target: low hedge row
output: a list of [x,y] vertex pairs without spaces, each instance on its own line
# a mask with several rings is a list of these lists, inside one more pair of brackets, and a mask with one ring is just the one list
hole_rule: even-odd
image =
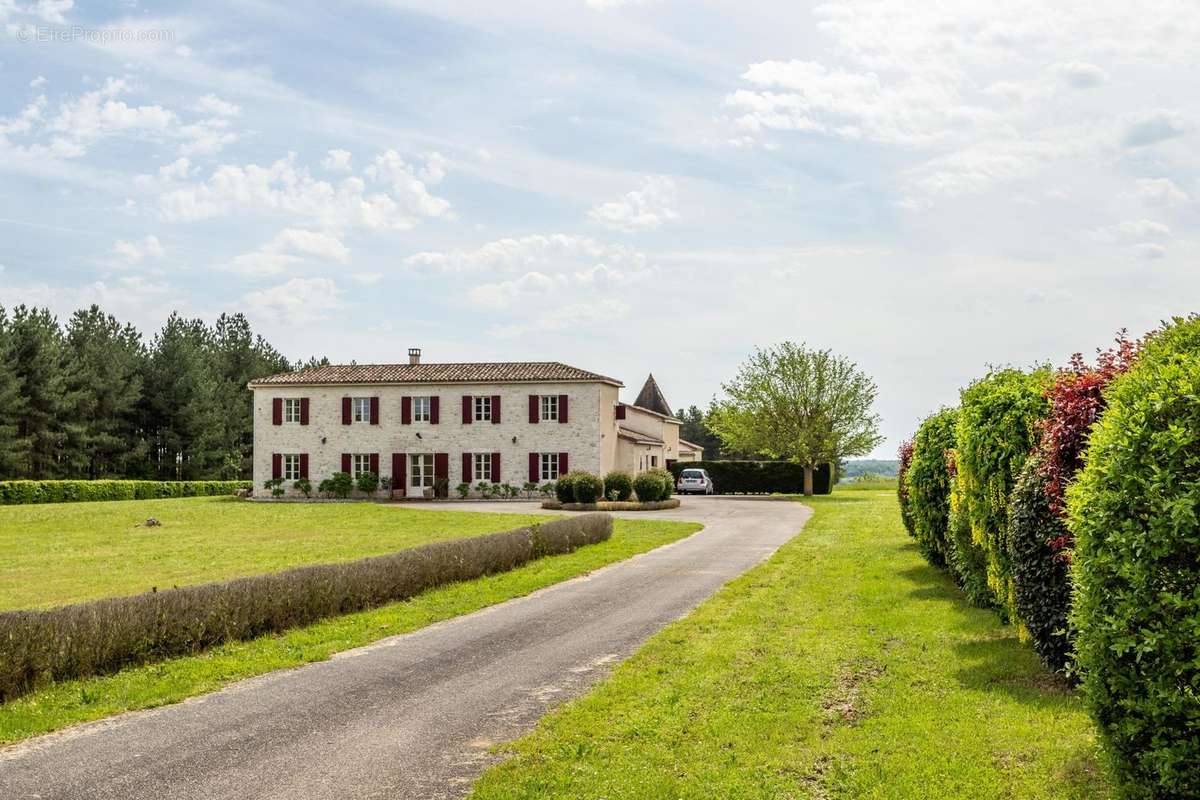
[[[745,461],[702,461],[698,462],[677,462],[670,467],[676,480],[683,469],[696,468],[705,469],[712,480],[716,494],[801,494],[804,489],[804,470],[801,465],[789,462]],[[814,471],[813,481],[815,494],[830,494],[834,480],[830,465],[822,464]]]
[[387,555],[341,563],[307,566],[280,572],[37,611],[0,612],[0,700],[7,701],[43,683],[111,672],[123,667],[196,652],[232,640],[244,640],[411,597],[433,587],[509,570],[542,556],[567,553],[579,547],[607,540],[612,534],[612,518],[605,514],[589,514],[506,532],[433,543]]
[[0,505],[177,498],[184,497],[231,495],[253,487],[250,481],[159,481],[137,480],[13,480],[0,482]]

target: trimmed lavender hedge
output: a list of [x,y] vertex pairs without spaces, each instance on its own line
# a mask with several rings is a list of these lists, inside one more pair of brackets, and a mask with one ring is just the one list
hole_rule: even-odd
[[589,514],[500,533],[433,543],[385,555],[341,563],[307,566],[274,573],[41,610],[0,612],[0,700],[10,700],[44,683],[112,672],[127,666],[198,652],[231,640],[245,640],[407,598],[437,586],[507,571],[540,557],[571,552],[580,546],[606,541],[612,534],[612,518],[605,514]]

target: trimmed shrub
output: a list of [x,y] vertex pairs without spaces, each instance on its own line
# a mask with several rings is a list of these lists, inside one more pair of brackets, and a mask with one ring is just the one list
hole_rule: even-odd
[[1016,612],[1029,634],[1035,650],[1045,665],[1053,671],[1060,672],[1067,666],[1071,640],[1068,634],[1068,614],[1071,603],[1067,561],[1064,553],[1056,553],[1051,543],[1063,535],[1066,526],[1053,514],[1044,487],[1042,457],[1036,453],[1026,461],[1010,499],[1008,541],[1013,580]]
[[570,552],[579,547],[609,539],[613,521],[607,514],[589,514],[500,533],[433,543],[387,555],[340,563],[308,566],[275,573],[38,611],[0,612],[0,700],[7,701],[43,683],[112,672],[123,667],[196,652],[228,641],[249,639],[407,598],[436,586],[502,572],[543,556]]
[[638,500],[642,502],[655,502],[666,499],[663,484],[661,477],[651,472],[643,472],[636,475],[633,480],[633,488]]
[[380,483],[379,477],[376,473],[368,471],[359,474],[355,482],[356,488],[365,494],[372,495],[378,490]]
[[579,472],[572,481],[575,502],[587,504],[594,503],[603,498],[605,485],[601,477],[585,472]]
[[648,471],[648,473],[657,477],[660,481],[662,485],[662,492],[659,500],[665,500],[671,498],[675,491],[676,481],[674,475],[669,471],[659,468],[653,468]]
[[575,502],[574,485],[574,479],[577,473],[573,472],[569,472],[558,477],[554,484],[554,491],[556,499],[560,502],[567,503]]
[[1050,410],[1046,392],[1051,376],[1047,367],[1029,373],[1009,368],[993,371],[961,392],[956,434],[958,480],[971,539],[985,554],[986,580],[1001,610],[1011,619],[1016,614],[1007,539],[1009,498],[1016,478],[1037,440],[1040,422]]
[[254,488],[251,481],[172,481],[130,480],[14,480],[0,482],[0,505],[103,501],[156,499],[207,496],[233,495]]
[[969,512],[969,500],[965,494],[957,467],[957,451],[952,450],[947,453],[947,468],[952,478],[948,523],[948,538],[949,550],[947,560],[956,581],[971,604],[983,608],[992,608],[996,606],[994,596],[988,584],[987,555],[983,548],[973,538]]
[[[903,525],[910,536],[915,537],[915,529],[910,502],[909,489],[906,476],[911,464],[914,445],[913,440],[904,440],[898,449],[897,488],[897,496]],[[875,480],[876,476],[870,474],[861,476],[859,480]]]
[[1107,410],[1090,436],[1085,466],[1067,492],[1069,527],[1075,539],[1072,577],[1075,587],[1076,660],[1082,671],[1086,701],[1097,723],[1119,785],[1126,799],[1200,798],[1200,554],[1200,378],[1200,316],[1173,321],[1145,344],[1135,366],[1106,389]]
[[354,487],[354,481],[349,473],[339,471],[334,473],[329,477],[321,481],[317,490],[323,494],[332,496],[343,499],[348,498]]
[[[714,491],[718,494],[799,494],[803,493],[803,466],[789,462],[746,461],[702,461],[698,462],[677,462],[670,467],[676,481],[682,469],[699,468],[707,470],[714,483]],[[829,465],[821,465],[814,473],[814,494],[829,494],[836,480]]]
[[956,409],[943,409],[924,420],[915,435],[909,467],[904,473],[902,480],[908,495],[909,512],[913,526],[913,532],[922,553],[931,564],[941,567],[948,565],[952,547],[949,536],[950,500],[953,477],[947,461],[947,453],[955,447]]
[[611,471],[604,477],[605,491],[606,498],[621,502],[628,501],[633,495],[633,477],[630,473],[623,471]]

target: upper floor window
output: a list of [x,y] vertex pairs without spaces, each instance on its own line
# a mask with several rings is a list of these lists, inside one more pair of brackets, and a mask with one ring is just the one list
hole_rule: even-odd
[[301,458],[299,454],[285,454],[282,458],[282,479],[292,481],[299,480],[301,476],[300,462]]
[[541,481],[547,481],[557,480],[559,474],[559,453],[540,453],[541,467]]
[[357,479],[360,475],[371,471],[370,462],[370,454],[352,454],[351,465],[352,469],[351,474],[353,478]]
[[431,397],[412,397],[412,420],[415,422],[431,422]]
[[300,398],[285,398],[283,401],[283,421],[286,423],[300,423],[302,418],[301,415],[301,409],[302,403]]
[[356,397],[352,399],[352,420],[356,422],[371,423],[371,398],[367,397]]
[[486,421],[490,422],[492,418],[492,398],[489,396],[474,396],[474,420],[478,422],[482,421]]
[[476,479],[484,481],[490,481],[494,480],[492,473],[492,457],[491,453],[473,453],[474,465],[474,475]]
[[540,418],[543,422],[552,421],[558,421],[559,417],[559,399],[557,395],[542,395],[540,399],[541,413]]

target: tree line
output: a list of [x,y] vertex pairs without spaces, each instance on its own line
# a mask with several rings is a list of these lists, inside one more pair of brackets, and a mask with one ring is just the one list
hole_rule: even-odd
[[[213,325],[173,313],[148,343],[137,329],[94,306],[76,311],[63,326],[49,310],[21,305],[8,312],[0,305],[0,479],[83,479],[116,478],[172,480],[237,479],[251,477],[253,438],[251,393],[245,387],[250,379],[297,368],[251,328],[243,314],[222,314]],[[311,358],[308,364],[328,363]]]

